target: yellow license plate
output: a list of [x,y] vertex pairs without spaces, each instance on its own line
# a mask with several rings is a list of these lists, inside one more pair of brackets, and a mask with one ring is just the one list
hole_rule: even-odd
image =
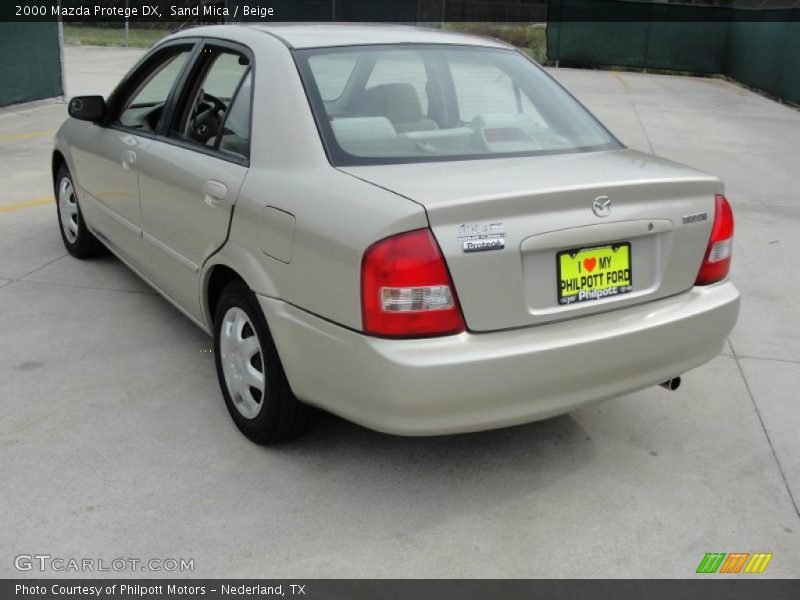
[[632,292],[631,254],[630,243],[626,243],[564,251],[557,253],[558,285],[558,304],[566,305],[580,302],[597,300]]

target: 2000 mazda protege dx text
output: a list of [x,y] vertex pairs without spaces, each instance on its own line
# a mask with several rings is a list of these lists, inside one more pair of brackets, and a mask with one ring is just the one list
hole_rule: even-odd
[[734,217],[717,178],[625,147],[526,55],[500,42],[461,34],[396,26],[288,25],[202,27],[173,35],[148,52],[107,99],[88,95],[71,100],[68,119],[57,134],[52,165],[62,237],[70,254],[83,259],[108,248],[205,331],[213,333],[216,365],[223,396],[236,425],[255,442],[279,441],[303,432],[312,405],[380,431],[412,435],[444,434],[499,427],[551,417],[589,403],[665,382],[675,388],[678,376],[718,355],[737,318],[740,296],[728,277]]

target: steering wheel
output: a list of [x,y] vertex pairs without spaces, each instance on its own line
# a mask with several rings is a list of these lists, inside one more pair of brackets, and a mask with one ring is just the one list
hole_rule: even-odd
[[224,113],[227,109],[227,104],[215,96],[208,93],[203,90],[201,100],[199,106],[205,105],[216,110],[216,111]]
[[201,100],[198,104],[192,126],[192,136],[198,143],[205,144],[211,138],[215,136],[219,133],[222,118],[227,109],[227,105],[219,99],[203,91]]

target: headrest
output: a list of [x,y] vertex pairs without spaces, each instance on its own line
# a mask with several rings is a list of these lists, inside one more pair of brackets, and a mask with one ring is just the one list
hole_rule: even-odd
[[369,116],[385,116],[393,123],[410,123],[419,121],[425,118],[418,94],[413,85],[409,83],[392,83],[379,85],[365,90],[364,97],[364,111]]

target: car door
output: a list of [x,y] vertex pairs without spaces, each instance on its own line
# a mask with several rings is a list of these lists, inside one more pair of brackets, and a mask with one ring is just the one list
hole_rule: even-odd
[[108,100],[109,119],[104,125],[85,124],[86,130],[71,150],[82,194],[82,206],[88,221],[96,233],[127,259],[141,268],[143,264],[142,219],[140,200],[138,160],[154,139],[169,96],[188,60],[196,41],[168,44],[147,56],[118,87]]
[[201,318],[200,299],[200,267],[226,240],[233,207],[249,165],[250,121],[252,97],[252,53],[239,45],[220,41],[206,41],[184,78],[159,137],[150,144],[139,162],[144,248],[154,283],[180,306],[196,318]]

